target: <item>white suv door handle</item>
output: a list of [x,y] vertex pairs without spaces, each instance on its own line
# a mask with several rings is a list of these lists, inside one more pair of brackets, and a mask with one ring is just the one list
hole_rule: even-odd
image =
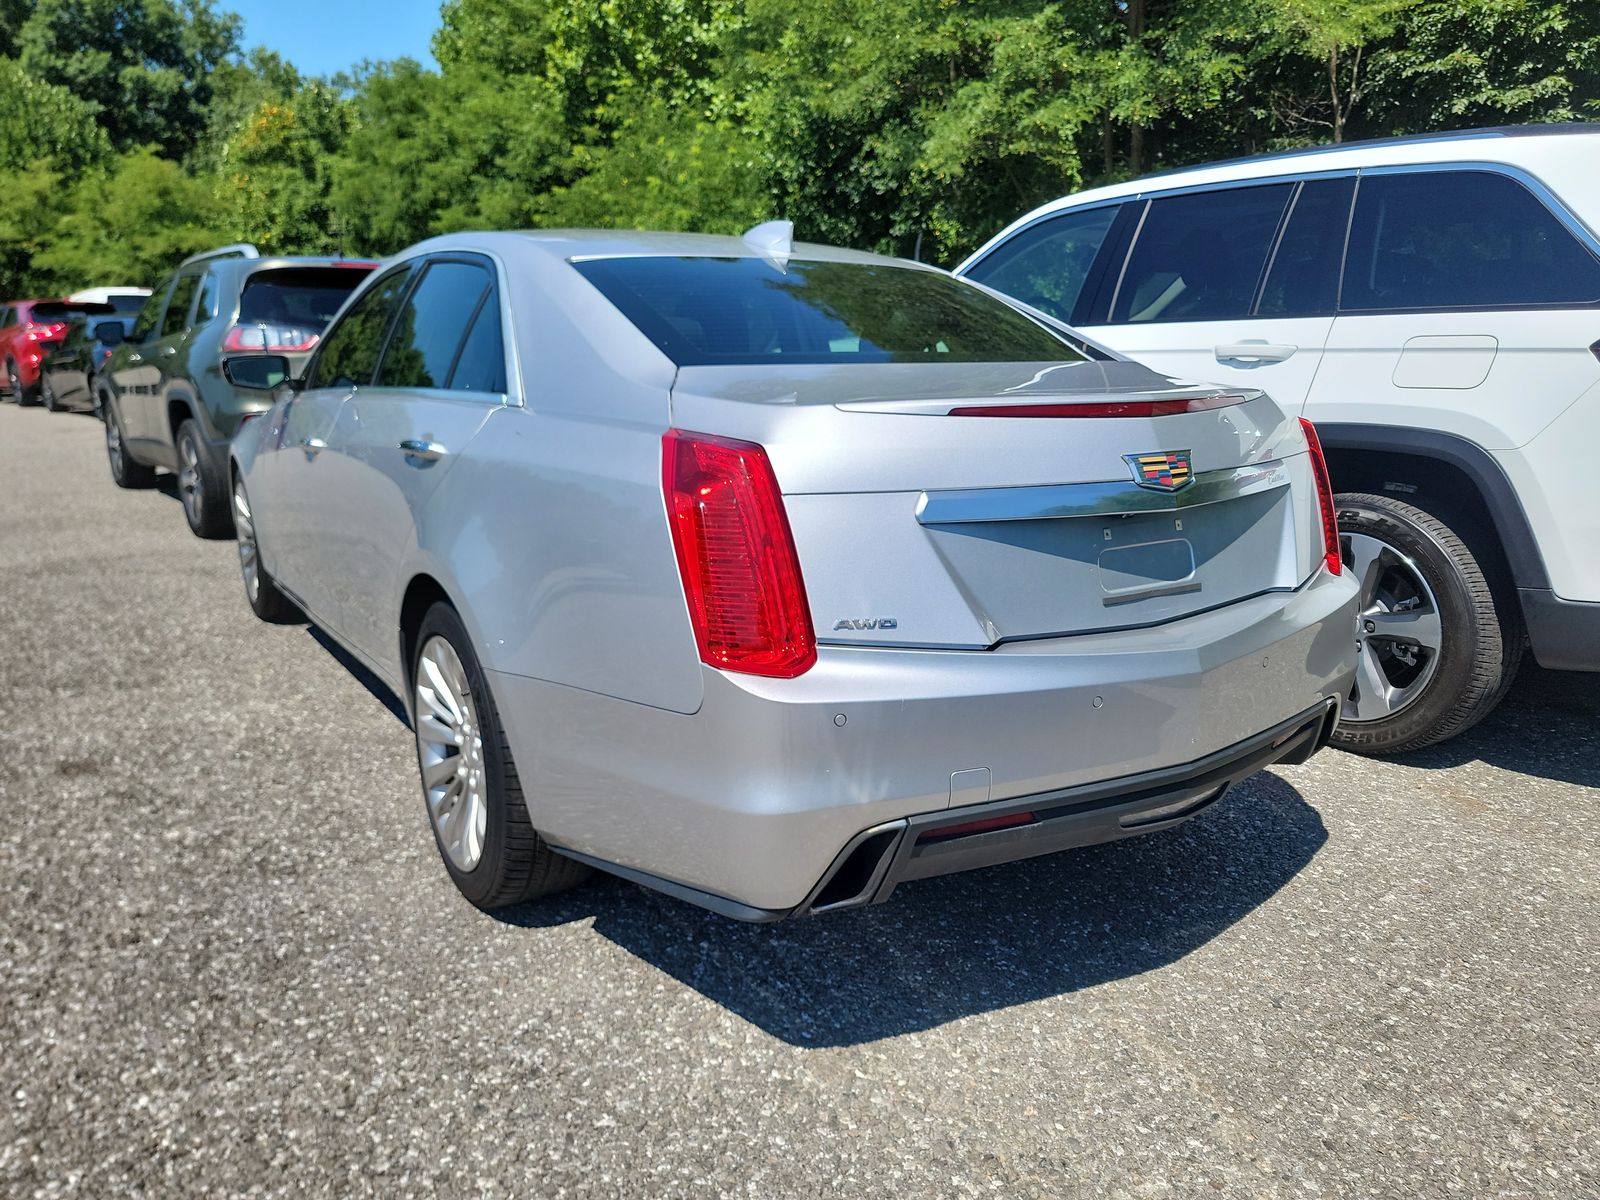
[[399,442],[399,447],[407,456],[422,459],[428,461],[435,461],[447,454],[447,449],[442,445],[422,439],[407,439]]
[[326,440],[316,437],[308,437],[301,440],[300,445],[304,450],[308,458],[313,457],[322,450],[326,448]]
[[1246,341],[1242,343],[1215,346],[1213,351],[1218,362],[1264,363],[1285,361],[1296,353],[1298,347],[1293,345],[1270,344],[1265,342]]

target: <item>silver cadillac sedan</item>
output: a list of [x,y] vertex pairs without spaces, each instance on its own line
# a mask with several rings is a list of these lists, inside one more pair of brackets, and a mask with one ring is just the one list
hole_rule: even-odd
[[233,444],[233,494],[246,596],[263,619],[306,614],[408,701],[427,813],[447,871],[470,902],[488,909],[550,894],[598,867],[739,919],[759,921],[880,902],[903,882],[1171,827],[1219,801],[1233,784],[1272,762],[1301,762],[1327,742],[1356,665],[1355,588],[1340,561],[1329,487],[1314,431],[1262,395],[1171,380],[1099,348],[980,287],[924,265],[791,241],[778,222],[741,238],[604,232],[482,233],[425,241],[384,264],[348,301],[299,381],[265,355],[223,364],[234,383],[278,392]]

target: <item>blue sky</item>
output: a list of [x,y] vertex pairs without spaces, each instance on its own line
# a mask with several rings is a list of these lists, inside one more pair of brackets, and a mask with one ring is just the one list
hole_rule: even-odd
[[407,55],[433,66],[429,40],[439,24],[440,0],[221,0],[217,8],[238,13],[245,20],[243,43],[247,48],[262,44],[280,54],[307,75],[323,75],[350,68],[364,59],[392,59]]

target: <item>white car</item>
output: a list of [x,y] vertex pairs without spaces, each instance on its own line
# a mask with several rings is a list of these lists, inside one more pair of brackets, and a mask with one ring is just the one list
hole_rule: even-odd
[[[1600,671],[1600,474],[1594,469],[1600,407],[1600,125],[1483,130],[1343,145],[1180,170],[1081,193],[1045,205],[1014,222],[957,268],[957,273],[999,290],[1168,375],[1264,389],[1288,412],[1312,418],[1320,432],[1336,490],[1345,557],[1362,583],[1361,666],[1336,739],[1349,749],[1391,753],[1436,742],[1468,728],[1492,709],[1511,682],[1526,645],[1546,668]],[[1403,632],[1386,615],[1412,618]]]

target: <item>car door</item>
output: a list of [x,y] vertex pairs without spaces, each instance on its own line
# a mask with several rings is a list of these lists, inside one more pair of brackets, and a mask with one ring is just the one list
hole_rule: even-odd
[[336,487],[335,458],[328,452],[335,425],[345,401],[372,382],[397,305],[412,274],[409,264],[386,273],[363,292],[333,324],[308,368],[304,388],[287,403],[279,449],[266,465],[259,488],[266,494],[256,497],[258,535],[270,555],[276,577],[319,622],[341,633],[340,561],[348,553],[350,514],[344,508]]
[[1128,256],[1104,287],[1105,305],[1079,322],[1085,333],[1168,375],[1265,390],[1289,410],[1302,406],[1317,374],[1334,317],[1341,252],[1354,183],[1351,177],[1279,181],[1150,197],[1139,217]]
[[493,263],[475,255],[450,255],[428,259],[399,310],[373,387],[360,389],[342,409],[329,449],[338,454],[338,487],[344,534],[337,569],[343,592],[344,627],[353,646],[379,665],[395,665],[398,574],[429,498],[447,473],[459,469],[463,452],[495,407],[505,402],[507,385],[499,287]]
[[177,277],[173,275],[156,288],[140,311],[127,345],[108,366],[124,439],[145,448],[155,435],[150,421],[151,397],[159,385],[160,373],[157,345],[160,338],[168,299]]
[[1600,378],[1593,346],[1600,335],[1600,263],[1550,208],[1521,181],[1491,169],[1455,166],[1363,171],[1352,223],[1338,316],[1328,343],[1328,363],[1313,392],[1306,414],[1319,421],[1410,425],[1454,434],[1487,449],[1511,449],[1529,442]]
[[176,465],[176,454],[168,416],[169,400],[175,395],[171,384],[186,370],[188,337],[192,326],[192,312],[201,277],[198,270],[179,272],[168,297],[156,338],[143,352],[146,361],[153,366],[151,385],[140,397],[144,410],[142,419],[149,438],[162,446],[162,458],[172,460],[168,465]]
[[90,322],[99,318],[92,316],[73,320],[59,347],[47,357],[44,370],[50,376],[50,385],[58,403],[78,407],[87,400],[87,372],[90,342],[88,330]]

